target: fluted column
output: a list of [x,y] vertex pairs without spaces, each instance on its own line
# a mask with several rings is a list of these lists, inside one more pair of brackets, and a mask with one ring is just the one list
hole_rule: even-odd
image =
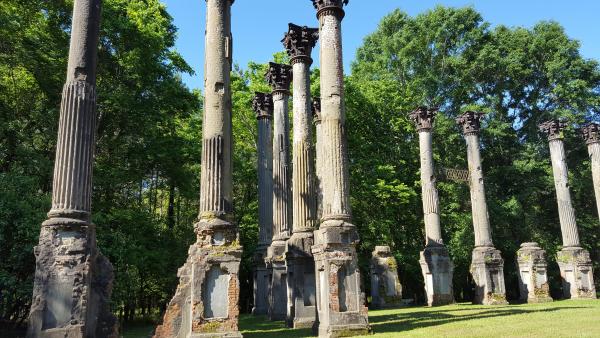
[[203,117],[201,189],[200,196],[200,209],[199,220],[209,220],[216,217],[229,222],[233,219],[232,182],[232,118],[231,113],[232,105],[231,98],[230,77],[232,57],[231,14],[231,0],[207,0],[206,28],[205,41],[207,47],[205,53],[205,77],[204,110]]
[[342,20],[345,16],[344,5],[348,4],[348,0],[311,0],[319,18],[320,56],[321,118],[318,145],[318,164],[322,196],[321,200],[322,212],[320,227],[314,234],[315,244],[312,248],[317,278],[317,290],[318,332],[320,337],[328,337],[364,335],[369,331],[368,312],[361,287],[356,250],[360,240],[356,227],[352,222],[349,189],[349,165],[345,126],[344,83],[342,43]]
[[314,97],[312,104],[313,120],[315,127],[315,169],[316,177],[315,194],[317,206],[316,209],[317,220],[321,220],[322,216],[322,168],[322,151],[320,150],[320,146],[322,143],[321,120],[321,112],[320,97]]
[[491,234],[491,230],[485,194],[484,181],[481,161],[479,136],[480,128],[480,121],[484,114],[483,113],[467,111],[456,120],[462,126],[467,145],[468,157],[468,165],[470,176],[470,186],[472,209],[472,214],[475,237],[475,247],[492,247],[493,245]]
[[555,185],[558,205],[563,243],[563,247],[579,247],[580,244],[574,209],[572,205],[568,181],[568,173],[563,139],[563,129],[567,126],[564,122],[557,120],[551,120],[540,124],[540,130],[547,134],[549,143]]
[[257,146],[258,154],[258,186],[259,208],[259,246],[269,245],[272,239],[273,205],[273,155],[272,134],[273,102],[271,94],[260,93],[256,93],[253,102],[253,107],[256,113],[258,124],[258,142]]
[[273,90],[274,117],[273,160],[273,241],[284,241],[291,236],[292,218],[291,177],[291,169],[289,135],[290,130],[289,123],[289,113],[288,103],[290,94],[289,89],[292,78],[291,67],[283,64],[270,63],[269,70],[266,77]]
[[591,166],[593,183],[598,213],[600,217],[600,124],[596,123],[590,123],[582,128],[582,133],[587,145]]
[[46,337],[53,334],[74,337],[92,336],[111,337],[116,334],[115,319],[108,306],[113,276],[111,264],[99,252],[96,245],[95,228],[91,222],[92,178],[96,132],[96,71],[101,9],[101,0],[76,0],[74,4],[67,74],[62,94],[53,182],[52,206],[40,232],[39,244],[35,249],[37,261],[32,305],[29,320],[28,337]]
[[421,179],[422,191],[422,199],[424,216],[426,239],[426,246],[442,245],[443,241],[441,231],[439,211],[439,200],[434,169],[432,142],[432,126],[435,118],[436,110],[422,107],[413,112],[410,116],[415,123],[419,134],[420,146]]

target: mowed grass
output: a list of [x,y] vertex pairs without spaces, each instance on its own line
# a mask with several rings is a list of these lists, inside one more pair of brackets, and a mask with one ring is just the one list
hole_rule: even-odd
[[[600,337],[600,301],[582,301],[568,300],[542,304],[531,304],[500,306],[477,306],[469,304],[460,304],[435,308],[415,307],[396,309],[369,311],[369,318],[374,334],[366,337],[391,337],[554,337]],[[310,330],[296,330],[286,329],[283,322],[269,322],[263,317],[243,315],[240,320],[240,327],[245,338],[298,337],[311,337]]]

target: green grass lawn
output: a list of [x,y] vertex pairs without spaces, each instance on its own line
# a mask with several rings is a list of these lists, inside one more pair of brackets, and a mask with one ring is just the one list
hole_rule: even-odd
[[[600,337],[600,300],[598,301],[557,301],[552,303],[499,306],[476,306],[468,304],[461,304],[434,308],[414,307],[385,310],[369,311],[370,322],[374,334],[368,337],[380,338],[389,337],[557,337]],[[312,336],[309,329],[299,330],[286,329],[283,322],[269,322],[263,317],[255,317],[243,314],[240,319],[240,327],[245,338],[269,338],[278,337],[291,338]],[[126,328],[123,338],[144,338],[149,336],[152,327],[141,327]]]

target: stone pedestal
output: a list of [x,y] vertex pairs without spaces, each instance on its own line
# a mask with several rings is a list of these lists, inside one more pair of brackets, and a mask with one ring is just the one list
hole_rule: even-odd
[[472,253],[472,262],[470,270],[476,285],[473,303],[487,305],[507,305],[503,269],[504,262],[501,256],[501,252],[493,247],[476,247]]
[[520,297],[520,301],[529,303],[552,302],[549,292],[549,288],[547,274],[547,269],[546,252],[539,247],[537,243],[532,242],[530,243],[523,243],[517,253],[517,263],[519,283]]
[[285,258],[286,242],[278,240],[272,242],[271,246],[268,248],[267,255],[265,259],[266,267],[269,273],[269,296],[268,319],[274,321],[285,320],[287,316],[288,300],[287,277],[287,270]]
[[42,225],[38,244],[34,249],[36,264],[31,310],[29,315],[27,336],[31,338],[78,337],[117,337],[117,322],[110,308],[110,297],[112,289],[113,269],[110,263],[97,249],[95,225],[91,223],[92,177],[96,130],[96,71],[98,38],[100,25],[101,0],[75,0],[74,4],[70,46],[66,80],[63,89],[60,113],[53,182],[52,206],[47,219]]
[[452,282],[454,266],[449,256],[448,251],[445,246],[428,246],[420,254],[420,263],[423,275],[428,306],[437,306],[450,304],[454,303],[454,299]]
[[568,299],[596,299],[596,291],[593,276],[592,263],[588,251],[579,247],[570,247],[561,249],[557,254],[557,260],[560,270],[564,297]]
[[262,246],[257,248],[254,254],[253,261],[254,266],[253,271],[253,296],[254,304],[252,310],[252,315],[267,315],[269,306],[269,278],[271,273],[265,264],[265,260],[267,253],[267,247]]
[[207,0],[206,29],[205,39],[207,48],[205,58],[205,95],[203,116],[201,189],[198,221],[194,226],[197,241],[189,248],[187,262],[178,270],[179,283],[175,295],[167,306],[162,325],[158,326],[155,332],[155,338],[226,337],[242,337],[238,330],[239,272],[242,250],[239,240],[239,232],[233,213],[232,144],[231,88],[230,81],[232,59],[231,18],[231,8],[232,0]]
[[398,268],[396,259],[392,255],[389,246],[376,246],[372,254],[370,267],[371,277],[371,307],[377,309],[400,306],[402,299],[402,287],[398,275],[397,268]]
[[361,290],[360,275],[356,254],[356,248],[359,238],[356,226],[352,223],[349,188],[349,170],[345,124],[344,91],[344,82],[341,23],[344,16],[343,6],[349,2],[345,0],[312,0],[319,20],[320,49],[321,113],[320,134],[321,138],[318,142],[320,180],[322,212],[320,228],[314,232],[315,244],[312,249],[317,277],[317,305],[319,325],[318,332],[320,337],[343,337],[366,334],[370,329],[368,322],[368,310],[365,304],[364,294]]
[[295,232],[287,243],[286,257],[288,278],[288,315],[286,320],[289,327],[298,328],[311,328],[315,325],[317,309],[316,308],[316,291],[315,268],[314,259],[311,252],[311,248],[314,243],[313,233],[309,232],[297,233]]

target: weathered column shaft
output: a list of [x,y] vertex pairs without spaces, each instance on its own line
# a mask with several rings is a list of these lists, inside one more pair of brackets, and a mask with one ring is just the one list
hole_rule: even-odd
[[80,0],[74,2],[72,32],[66,82],[63,89],[55,166],[54,171],[52,208],[49,213],[50,218],[63,217],[89,221],[91,209],[92,187],[92,173],[95,144],[96,122],[96,79],[97,47],[99,34],[100,10],[100,0]]
[[313,231],[316,225],[316,208],[314,170],[312,142],[312,120],[310,92],[310,63],[296,61],[293,65],[293,86],[294,90],[293,103],[294,110],[293,137],[293,187],[292,191],[293,199],[293,232]]
[[486,246],[493,246],[492,238],[485,193],[480,151],[480,146],[478,134],[473,133],[465,136],[467,144],[468,158],[468,164],[470,176],[470,185],[472,209],[472,213],[475,235],[475,246],[485,247]]
[[258,127],[258,141],[257,145],[258,155],[258,187],[259,209],[259,246],[269,245],[272,239],[273,209],[273,151],[272,128],[272,119],[273,107],[272,96],[269,94],[261,94],[259,97],[258,92],[254,104],[257,115]]
[[421,174],[422,196],[426,237],[426,242],[428,246],[434,244],[439,244],[443,243],[441,231],[439,211],[439,199],[436,185],[434,169],[432,147],[432,135],[431,130],[419,130],[420,150]]
[[288,106],[289,94],[284,92],[273,92],[274,110],[274,129],[273,152],[273,169],[274,173],[273,180],[273,224],[274,228],[273,237],[284,240],[290,237],[292,221],[291,177],[291,171],[289,135],[289,117]]
[[207,47],[205,51],[205,89],[203,123],[203,141],[200,204],[200,218],[217,216],[223,218],[232,213],[233,208],[232,195],[232,134],[230,72],[232,59],[231,18],[231,0],[207,0],[206,29],[205,43]]
[[600,124],[596,123],[589,123],[582,128],[583,137],[586,142],[588,149],[589,156],[591,164],[592,176],[595,195],[597,207],[597,211],[600,217]]
[[592,175],[595,195],[596,199],[597,209],[600,216],[600,143],[596,142],[588,145],[588,151],[591,164]]
[[321,114],[320,97],[318,98],[314,98],[312,106],[314,120],[315,130],[315,171],[316,177],[315,192],[315,196],[317,203],[316,210],[317,224],[322,217],[322,155],[321,146],[322,142],[321,121]]
[[323,219],[350,219],[351,209],[349,198],[349,184],[348,180],[349,174],[345,128],[344,86],[341,23],[342,17],[330,10],[325,10],[319,17],[321,45],[328,47],[320,49],[321,71],[320,77],[321,83],[321,130],[323,142],[320,146],[322,153],[322,170],[328,174],[321,177],[322,193]]
[[561,227],[563,243],[563,247],[577,247],[580,245],[574,209],[572,205],[568,182],[568,174],[563,139],[554,139],[549,142],[553,172],[558,204],[559,216]]

